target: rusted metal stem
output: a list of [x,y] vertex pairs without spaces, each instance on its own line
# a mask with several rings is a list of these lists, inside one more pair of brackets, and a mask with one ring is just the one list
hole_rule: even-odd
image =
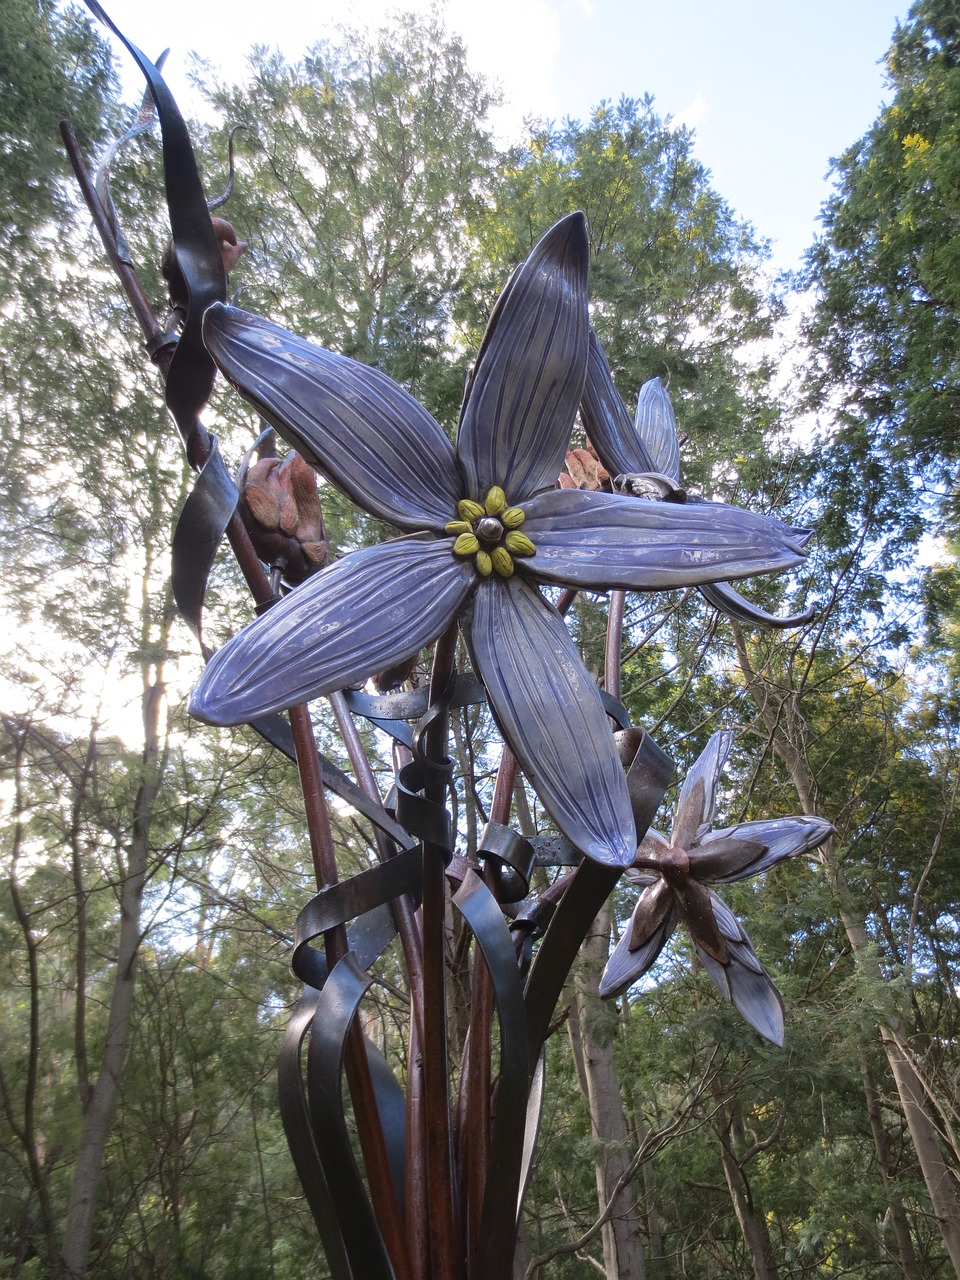
[[[355,722],[341,692],[329,694],[329,701],[358,784],[366,795],[383,807],[383,801],[371,766],[366,754]],[[403,897],[394,900],[392,906],[407,966],[410,988],[415,989],[422,984],[422,946],[417,919],[408,899]],[[387,834],[374,827],[374,834],[381,862],[395,855],[396,847]]]
[[[423,852],[422,929],[424,959],[422,993],[423,1042],[422,1049],[426,1143],[426,1191],[430,1228],[431,1280],[460,1280],[464,1257],[454,1191],[450,1112],[450,1092],[446,1000],[446,888],[445,865],[446,851],[425,841]],[[452,624],[436,643],[431,677],[430,700],[433,704],[446,690],[453,672],[457,634],[456,624]],[[439,715],[428,728],[423,745],[424,756],[437,764],[446,759],[447,715]],[[427,774],[424,797],[443,806],[446,798],[446,772],[438,769]]]
[[610,592],[606,636],[604,672],[604,687],[611,696],[619,701],[621,696],[621,655],[625,602],[625,593],[621,590],[614,590]]
[[[346,1073],[374,1208],[398,1280],[413,1280],[414,1275],[407,1252],[403,1220],[392,1176],[361,1026],[356,1020],[349,1031],[346,1049]],[[318,889],[338,883],[338,870],[315,737],[307,704],[290,708],[290,718],[304,798],[311,851]],[[339,925],[324,934],[324,946],[330,970],[348,951],[345,926]]]

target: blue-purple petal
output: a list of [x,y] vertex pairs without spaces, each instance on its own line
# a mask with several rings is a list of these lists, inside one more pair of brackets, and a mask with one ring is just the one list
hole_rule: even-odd
[[[600,981],[599,994],[604,999],[618,996],[642,976],[653,966],[676,927],[678,917],[669,890],[661,880],[657,885],[663,885],[661,892],[665,897],[665,909],[662,915],[657,911],[657,920],[643,943],[634,949],[629,948],[633,928],[629,925],[609,958]],[[645,892],[649,895],[656,891],[655,886]],[[643,896],[638,904],[638,909],[643,901]]]
[[635,826],[624,772],[616,751],[610,724],[597,691],[559,614],[530,586],[515,576],[509,579],[489,579],[477,591],[466,632],[476,669],[488,692],[491,708],[504,737],[557,827],[582,853],[605,865],[625,867],[632,862],[636,849]]
[[802,562],[805,555],[780,522],[733,507],[717,504],[673,504],[572,489],[545,492],[525,503],[526,519],[523,529],[536,546],[536,555],[520,563],[523,571],[550,582],[597,590],[613,588],[661,590],[788,569]]
[[653,470],[667,476],[679,486],[680,455],[674,410],[668,393],[659,376],[644,383],[639,392],[634,422],[635,431],[654,464]]
[[563,465],[585,377],[588,327],[587,288],[589,253],[584,216],[580,212],[568,216],[548,231],[507,285],[490,318],[464,402],[457,444],[468,496],[481,501],[492,485],[502,486],[511,505],[556,482]]
[[[713,832],[705,836],[691,857],[692,869],[698,876],[702,875],[713,883],[729,883],[759,874],[785,859],[810,852],[818,847],[834,833],[834,827],[824,819],[813,816],[797,816],[778,819],[747,822]],[[733,873],[716,873],[706,865],[713,844],[731,839],[752,841],[765,846],[765,851],[755,862]]]
[[731,730],[718,730],[713,734],[687,774],[680,792],[674,829],[674,843],[688,851],[692,850],[694,842],[709,828],[713,821],[718,780],[732,747],[734,736]]
[[257,316],[216,303],[204,315],[204,342],[221,371],[247,401],[320,471],[365,510],[402,529],[442,531],[445,524],[456,517],[456,504],[463,494],[453,446],[431,415],[411,396],[383,372],[317,346]]
[[610,475],[657,472],[661,470],[644,447],[626,408],[614,384],[606,357],[592,329],[590,333],[587,372],[581,405],[581,417],[587,436]]
[[[816,609],[812,606],[800,613],[789,615],[772,615],[740,594],[727,583],[717,582],[712,584],[700,586],[699,590],[710,605],[737,621],[751,625],[774,629],[790,629],[804,625],[812,619]],[[791,530],[793,534],[806,533],[806,531]],[[804,546],[806,539],[799,544]]]
[[413,655],[444,631],[478,580],[473,565],[452,555],[452,539],[409,537],[351,553],[306,581],[215,653],[191,696],[189,711],[198,718],[214,724],[236,724],[338,690]]

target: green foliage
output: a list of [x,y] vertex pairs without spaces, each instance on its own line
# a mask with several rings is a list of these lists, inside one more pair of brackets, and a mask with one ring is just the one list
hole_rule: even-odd
[[896,506],[909,539],[917,540],[918,477],[951,488],[958,455],[958,271],[958,175],[960,171],[960,41],[956,10],[950,0],[919,0],[895,35],[886,59],[892,98],[868,133],[834,162],[838,189],[823,209],[824,235],[810,252],[805,282],[816,290],[816,306],[807,332],[816,356],[810,391],[811,404],[821,407],[835,398],[841,407],[840,445],[850,457],[850,480],[865,497],[887,503],[884,524],[897,529]]

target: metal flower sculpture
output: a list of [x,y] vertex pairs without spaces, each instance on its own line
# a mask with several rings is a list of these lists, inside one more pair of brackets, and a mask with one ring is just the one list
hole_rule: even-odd
[[698,956],[719,990],[760,1034],[780,1046],[783,1042],[783,1005],[779,992],[759,961],[746,933],[710,885],[728,883],[760,874],[781,861],[816,848],[834,832],[831,824],[817,817],[805,816],[747,822],[712,832],[718,779],[732,747],[733,733],[724,729],[715,733],[687,775],[678,802],[670,841],[650,828],[626,877],[644,886],[628,927],[609,960],[602,977],[600,995],[608,998],[621,993],[651,968],[679,923],[686,927]]
[[215,303],[204,315],[204,343],[223,373],[272,425],[363,509],[414,535],[350,553],[287,596],[215,655],[193,694],[191,712],[212,724],[239,723],[337,690],[410,657],[458,619],[499,726],[555,824],[581,852],[607,865],[627,866],[635,855],[635,834],[627,788],[600,697],[558,613],[538,592],[535,581],[590,590],[671,588],[786,569],[801,562],[804,537],[776,520],[719,504],[678,506],[613,494],[556,489],[587,374],[589,331],[587,298],[588,246],[584,216],[577,212],[552,227],[513,276],[492,313],[465,395],[455,449],[431,415],[384,373],[315,346],[249,313]]
[[[586,432],[599,460],[609,474],[613,491],[670,503],[715,507],[704,499],[687,494],[680,484],[680,452],[674,410],[668,393],[659,377],[648,380],[641,388],[633,422],[614,385],[609,365],[595,334],[591,330],[588,366],[581,410]],[[738,621],[774,628],[793,628],[811,620],[813,608],[794,615],[774,616],[740,595],[727,581],[696,584],[708,603]],[[811,531],[783,526],[787,535],[802,546],[809,540]]]

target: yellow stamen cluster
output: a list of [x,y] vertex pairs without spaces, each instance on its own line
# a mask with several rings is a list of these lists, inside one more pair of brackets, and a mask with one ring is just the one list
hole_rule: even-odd
[[445,526],[445,532],[456,535],[453,548],[454,554],[461,557],[474,556],[477,570],[483,577],[495,572],[505,578],[510,577],[514,570],[513,558],[535,555],[535,547],[531,540],[519,530],[525,519],[525,514],[521,508],[508,506],[503,489],[495,485],[489,491],[482,505],[470,499],[462,499],[457,506],[458,519],[450,522]]

